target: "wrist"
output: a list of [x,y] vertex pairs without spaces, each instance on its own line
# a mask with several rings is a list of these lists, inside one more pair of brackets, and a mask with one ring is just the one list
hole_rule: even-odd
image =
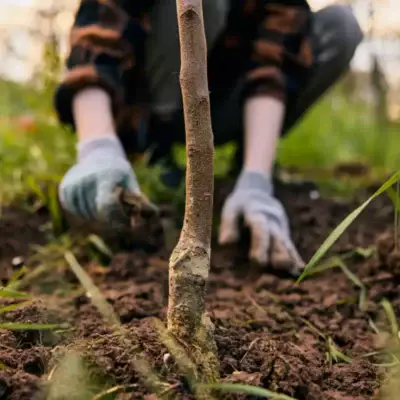
[[235,190],[261,190],[271,195],[273,194],[273,186],[271,176],[261,172],[244,169],[240,174],[236,182]]
[[89,87],[80,91],[74,96],[73,103],[73,113],[77,134],[80,140],[93,139],[97,138],[93,134],[104,136],[107,135],[115,135],[115,130],[111,98],[109,94],[104,90],[98,87]]
[[110,136],[105,136],[97,137],[94,139],[87,139],[79,142],[77,146],[77,158],[78,162],[82,162],[86,159],[94,154],[98,154],[105,155],[119,159],[127,159],[125,152],[118,138],[115,136],[108,135]]

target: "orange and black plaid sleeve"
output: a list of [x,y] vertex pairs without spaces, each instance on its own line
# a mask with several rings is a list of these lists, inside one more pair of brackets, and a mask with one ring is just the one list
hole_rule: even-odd
[[283,100],[287,94],[295,94],[307,78],[309,70],[313,63],[313,58],[310,40],[311,22],[312,15],[308,4],[304,1],[297,0],[279,2],[267,1],[264,7],[264,16],[259,26],[257,37],[252,44],[251,63],[251,69],[247,75],[247,81],[246,96],[270,94]]
[[143,69],[145,40],[148,33],[148,14],[154,2],[150,0],[82,0],[76,14],[75,21],[70,36],[70,52],[66,62],[67,71],[64,79],[58,88],[55,97],[55,106],[61,122],[74,125],[72,109],[72,101],[75,94],[86,87],[94,86],[103,88],[110,94],[116,119],[120,110],[126,105],[128,94],[126,90],[126,85],[135,85],[137,96],[145,92],[144,88]]
[[311,23],[312,13],[306,0],[231,0],[231,7],[226,27],[209,59],[209,76],[212,90],[227,90],[239,76],[245,76],[245,83],[244,98],[260,95],[269,95],[285,101],[287,96],[295,96],[300,88],[306,81],[313,63],[313,58],[311,44]]

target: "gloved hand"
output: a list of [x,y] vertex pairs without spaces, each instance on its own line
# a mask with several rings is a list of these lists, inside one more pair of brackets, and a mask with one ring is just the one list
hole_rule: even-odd
[[240,238],[239,225],[239,217],[243,216],[245,225],[250,229],[251,239],[251,245],[249,256],[251,260],[263,265],[270,263],[273,267],[283,269],[297,276],[305,265],[298,253],[290,237],[289,225],[286,214],[282,205],[273,195],[272,183],[263,174],[252,172],[242,172],[237,182],[233,192],[228,198],[223,208],[219,236],[219,244],[229,244],[237,242]]
[[109,223],[121,224],[123,210],[115,191],[117,187],[127,188],[134,193],[140,194],[140,189],[133,170],[118,139],[114,137],[105,137],[84,142],[78,146],[78,161],[65,175],[59,187],[59,195],[62,206],[71,213],[87,219],[94,219]]

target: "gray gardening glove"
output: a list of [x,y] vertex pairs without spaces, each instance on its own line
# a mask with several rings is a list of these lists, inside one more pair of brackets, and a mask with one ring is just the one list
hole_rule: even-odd
[[133,170],[118,139],[114,137],[106,137],[85,142],[78,146],[78,156],[77,163],[67,173],[60,184],[59,191],[60,200],[63,207],[72,214],[88,219],[94,219],[113,224],[129,223],[129,219],[123,220],[123,212],[119,197],[116,193],[118,187],[126,189],[135,194],[140,195],[139,185]]
[[233,192],[228,198],[223,208],[219,236],[219,244],[229,244],[237,242],[240,238],[239,225],[239,217],[243,216],[246,226],[250,229],[251,239],[251,245],[249,256],[251,260],[263,265],[270,263],[273,267],[283,269],[297,276],[305,265],[298,253],[290,237],[289,225],[285,211],[282,205],[273,195],[272,183],[264,175],[253,172],[242,172],[237,182]]

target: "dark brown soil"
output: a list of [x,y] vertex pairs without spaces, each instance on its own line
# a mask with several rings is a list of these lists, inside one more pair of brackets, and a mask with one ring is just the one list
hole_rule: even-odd
[[30,213],[17,209],[11,208],[1,209],[0,224],[0,285],[8,277],[13,267],[12,262],[14,257],[21,257],[21,260],[14,261],[23,261],[23,258],[28,255],[31,246],[35,244],[42,244],[45,242],[43,232],[43,225],[47,218],[38,213]]
[[[207,307],[215,325],[221,375],[223,382],[246,383],[284,393],[300,400],[357,400],[378,398],[382,372],[366,354],[382,346],[383,335],[377,335],[371,327],[370,320],[374,320],[380,329],[390,331],[379,301],[389,299],[398,317],[400,313],[400,257],[395,249],[392,232],[393,208],[386,198],[376,200],[333,247],[336,254],[377,246],[377,250],[367,257],[357,254],[347,256],[345,263],[366,285],[368,292],[365,312],[360,310],[358,303],[359,290],[340,269],[325,271],[298,284],[291,278],[267,269],[260,271],[245,263],[242,249],[214,249],[207,298]],[[136,250],[132,253],[120,253],[115,255],[108,269],[91,263],[86,268],[119,316],[128,333],[128,342],[117,335],[105,324],[84,293],[55,290],[21,309],[0,316],[5,321],[39,323],[67,322],[73,330],[55,333],[0,330],[0,362],[6,367],[0,373],[0,400],[41,399],[51,392],[51,399],[90,399],[104,387],[121,385],[125,388],[106,399],[151,399],[141,383],[132,361],[137,353],[145,355],[162,379],[170,384],[170,393],[176,393],[179,398],[192,398],[185,382],[165,347],[161,343],[153,322],[155,317],[166,321],[168,254],[149,254]],[[317,197],[310,187],[282,187],[278,192],[291,218],[294,239],[301,253],[307,261],[331,231],[360,201],[349,204]],[[55,395],[49,386],[55,379],[64,355],[73,350],[83,358],[90,383],[85,394],[74,393],[78,380],[69,382],[69,389]],[[0,245],[0,264],[3,269],[13,256],[26,254],[27,245],[41,239],[30,229],[20,229],[27,219],[9,218],[6,213],[6,221],[14,221],[16,227],[8,226],[7,232],[1,230]],[[329,341],[352,361],[327,359]],[[227,190],[217,189],[218,197],[223,197]]]

